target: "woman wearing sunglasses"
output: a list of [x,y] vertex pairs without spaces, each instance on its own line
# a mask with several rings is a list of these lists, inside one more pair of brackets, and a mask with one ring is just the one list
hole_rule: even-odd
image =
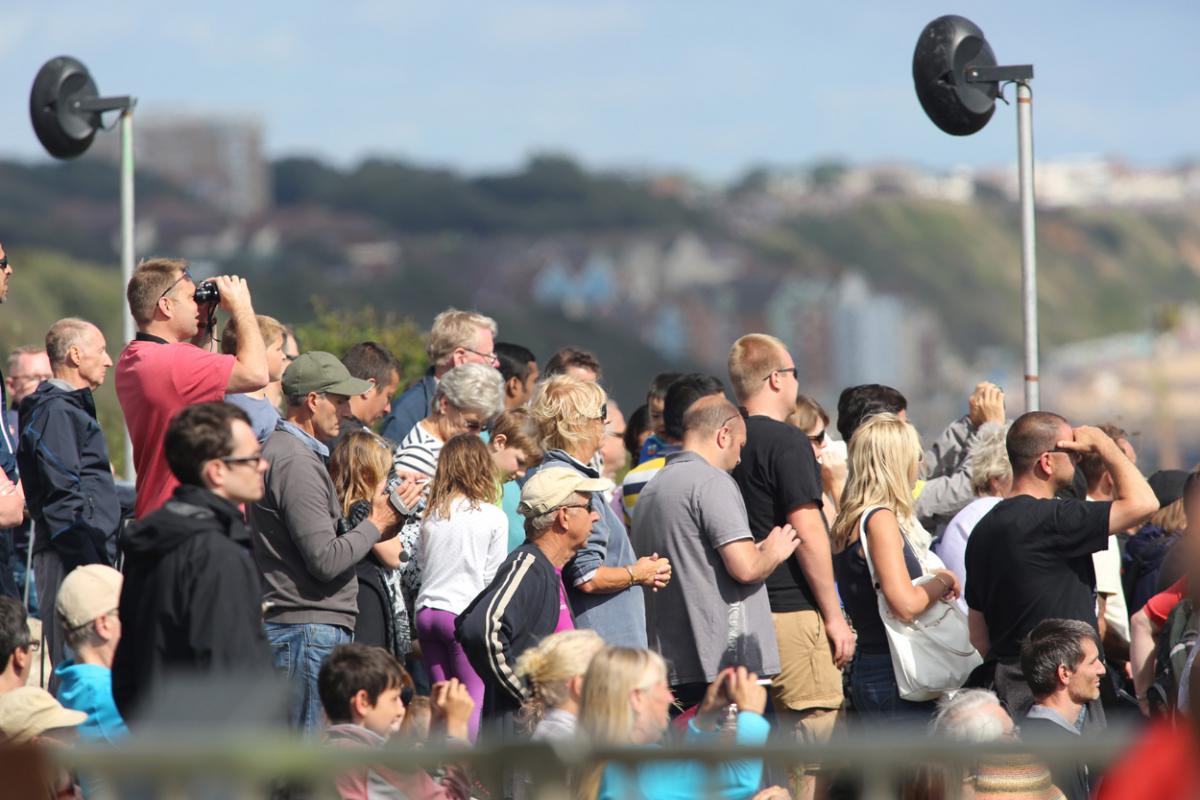
[[[593,628],[610,644],[633,647],[645,647],[647,643],[643,588],[662,588],[671,578],[670,562],[654,553],[638,559],[624,524],[601,494],[593,492],[591,506],[599,516],[585,545],[562,571],[577,627]],[[566,467],[593,479],[600,476],[589,464],[604,440],[607,415],[607,395],[599,385],[566,375],[557,375],[538,385],[529,411],[539,424],[545,456],[538,468]]]
[[[430,479],[434,476],[444,444],[457,434],[468,433],[478,435],[503,408],[503,378],[495,368],[481,364],[464,364],[447,371],[438,382],[428,416],[418,422],[399,444],[392,458],[396,475],[423,475]],[[397,565],[403,594],[410,609],[420,589],[421,578],[418,554],[420,533],[420,514],[424,512],[426,502],[423,496],[398,536],[386,542],[387,552],[376,551],[385,562]]]

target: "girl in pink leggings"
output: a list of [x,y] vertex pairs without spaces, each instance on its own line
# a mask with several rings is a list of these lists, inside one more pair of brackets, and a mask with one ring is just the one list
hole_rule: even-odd
[[490,582],[507,553],[508,520],[498,504],[500,491],[489,450],[477,434],[467,433],[453,437],[444,445],[430,489],[418,552],[422,582],[415,604],[417,638],[434,682],[456,678],[466,686],[476,705],[468,726],[472,741],[477,736],[484,691],[483,685],[455,637],[454,619]]

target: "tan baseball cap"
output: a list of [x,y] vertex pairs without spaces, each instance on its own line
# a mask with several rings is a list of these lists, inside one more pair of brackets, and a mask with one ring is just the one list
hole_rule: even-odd
[[566,502],[573,493],[580,492],[586,493],[611,490],[615,485],[612,481],[602,478],[597,479],[589,478],[568,467],[550,467],[538,471],[526,481],[522,489],[517,512],[526,517],[535,517],[547,513]]
[[81,627],[118,607],[123,578],[121,573],[109,566],[97,564],[91,564],[78,567],[70,572],[60,584],[56,601],[56,609],[66,629],[73,629]]
[[79,726],[88,718],[86,713],[65,708],[48,692],[38,687],[23,686],[0,695],[0,735],[6,743],[15,744],[24,743],[49,730]]

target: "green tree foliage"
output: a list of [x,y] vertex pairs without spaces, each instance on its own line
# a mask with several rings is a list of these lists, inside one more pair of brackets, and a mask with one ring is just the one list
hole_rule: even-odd
[[296,332],[302,351],[326,351],[340,357],[353,345],[366,341],[374,341],[389,350],[399,363],[401,371],[401,388],[421,377],[428,365],[423,334],[413,321],[390,312],[382,314],[371,305],[351,309],[343,307],[331,308],[323,298],[313,297],[314,318],[298,327]]
[[[7,251],[13,270],[7,303],[0,308],[0,366],[6,365],[8,353],[20,345],[44,343],[46,333],[54,322],[68,316],[80,317],[96,324],[106,336],[108,352],[115,363],[125,343],[122,338],[121,315],[123,303],[119,272],[116,265],[102,265],[69,257],[55,252],[15,248]],[[124,420],[113,388],[114,370],[110,368],[105,383],[95,392],[98,419],[105,434],[110,455],[120,475],[124,468]]]
[[450,170],[419,167],[389,159],[370,159],[345,173],[311,159],[285,159],[273,165],[274,198],[278,205],[320,204],[370,215],[397,230],[411,233],[457,231],[481,234],[510,232],[591,231],[672,228],[699,223],[702,217],[675,200],[650,194],[641,182],[620,176],[586,172],[576,162],[563,156],[545,155],[533,157],[521,172],[468,179]]

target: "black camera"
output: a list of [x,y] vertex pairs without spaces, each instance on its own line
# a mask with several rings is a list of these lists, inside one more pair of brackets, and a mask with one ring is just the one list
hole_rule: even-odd
[[218,287],[214,281],[206,281],[201,283],[195,288],[194,299],[198,305],[213,304],[218,304],[220,300],[220,296]]

